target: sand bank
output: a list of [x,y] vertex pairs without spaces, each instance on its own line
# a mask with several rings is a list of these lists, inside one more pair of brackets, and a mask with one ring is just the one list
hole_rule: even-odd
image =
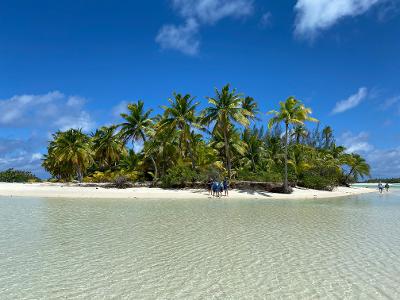
[[[42,183],[25,184],[17,183],[0,183],[0,196],[11,197],[34,197],[57,198],[99,198],[122,199],[204,199],[209,197],[208,192],[203,190],[188,189],[178,190],[142,187],[138,188],[120,189],[96,187],[92,187],[76,184]],[[238,199],[299,199],[328,198],[345,196],[376,192],[374,189],[361,187],[337,187],[333,192],[298,188],[295,188],[293,193],[289,195],[269,193],[264,191],[236,190],[229,191],[229,198]]]

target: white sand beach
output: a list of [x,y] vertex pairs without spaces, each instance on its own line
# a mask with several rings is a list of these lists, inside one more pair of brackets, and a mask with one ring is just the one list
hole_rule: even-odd
[[[209,196],[207,191],[195,189],[183,189],[175,190],[171,189],[151,188],[144,187],[136,188],[121,189],[86,186],[83,184],[76,184],[70,183],[66,184],[58,183],[32,183],[28,184],[18,183],[0,183],[0,196],[7,197],[34,197],[57,198],[69,198],[73,199],[84,198],[134,199],[207,199]],[[376,189],[361,187],[339,187],[331,192],[299,188],[295,188],[293,193],[288,195],[284,194],[269,193],[264,191],[240,190],[233,190],[229,191],[229,198],[234,199],[302,199],[325,198],[339,197],[353,195],[376,192]]]

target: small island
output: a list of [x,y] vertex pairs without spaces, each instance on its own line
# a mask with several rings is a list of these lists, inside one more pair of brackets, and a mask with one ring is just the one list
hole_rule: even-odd
[[[104,126],[91,133],[84,132],[79,128],[54,132],[42,164],[51,177],[47,182],[28,187],[19,185],[1,185],[0,195],[7,196],[34,195],[43,197],[114,198],[193,198],[210,196],[207,190],[211,181],[226,181],[233,190],[228,196],[234,198],[254,198],[267,197],[290,198],[334,197],[367,192],[372,190],[363,188],[350,188],[350,184],[369,175],[370,167],[360,155],[346,152],[346,148],[337,144],[331,126],[320,127],[320,121],[310,116],[313,111],[293,96],[280,102],[277,110],[260,113],[257,102],[251,97],[240,94],[228,84],[220,89],[215,89],[215,95],[206,98],[207,104],[199,102],[192,95],[176,93],[162,106],[163,114],[154,114],[152,109],[146,108],[143,101],[128,104],[119,124]],[[28,181],[40,181],[32,174],[24,174]],[[269,120],[264,124],[260,121],[262,115],[269,115]],[[2,177],[11,178],[12,169]],[[307,129],[306,122],[314,123],[313,127]],[[24,177],[22,171],[17,177]]]

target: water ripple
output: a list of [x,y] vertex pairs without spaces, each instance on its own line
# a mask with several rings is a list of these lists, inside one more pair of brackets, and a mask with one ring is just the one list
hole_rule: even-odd
[[142,299],[309,299],[315,298],[340,299],[365,298],[379,299],[400,297],[398,281],[400,277],[400,196],[395,194],[383,200],[373,195],[343,199],[296,201],[200,200],[154,201],[31,199],[0,198],[0,299],[7,299],[85,299],[89,298]]

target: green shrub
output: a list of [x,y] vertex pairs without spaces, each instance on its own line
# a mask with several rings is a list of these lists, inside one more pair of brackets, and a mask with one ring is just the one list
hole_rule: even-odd
[[83,180],[84,182],[91,183],[111,183],[115,181],[118,177],[122,177],[126,178],[126,180],[130,182],[134,182],[138,180],[139,174],[138,172],[134,171],[128,171],[122,170],[114,171],[108,170],[104,172],[96,171],[92,174],[90,176],[86,176]]
[[339,170],[335,167],[323,166],[318,167],[313,167],[307,170],[303,173],[299,179],[298,185],[303,187],[308,188],[319,190],[325,190],[332,191],[335,187],[339,185],[339,182],[341,174]]
[[277,167],[271,167],[273,168],[269,168],[266,170],[256,170],[255,172],[247,168],[242,168],[237,171],[237,180],[242,181],[247,181],[268,182],[282,182],[283,180],[283,174],[281,170]]
[[111,172],[105,172],[95,171],[92,175],[84,177],[83,182],[92,183],[98,183],[111,182],[113,178],[110,175]]
[[12,182],[25,183],[40,182],[41,180],[29,171],[16,170],[11,168],[7,170],[0,172],[0,182]]
[[179,188],[186,187],[186,184],[191,182],[202,181],[206,180],[206,175],[201,174],[197,172],[190,167],[182,164],[178,164],[178,165],[171,167],[168,171],[166,175],[161,178],[162,187],[167,188]]

